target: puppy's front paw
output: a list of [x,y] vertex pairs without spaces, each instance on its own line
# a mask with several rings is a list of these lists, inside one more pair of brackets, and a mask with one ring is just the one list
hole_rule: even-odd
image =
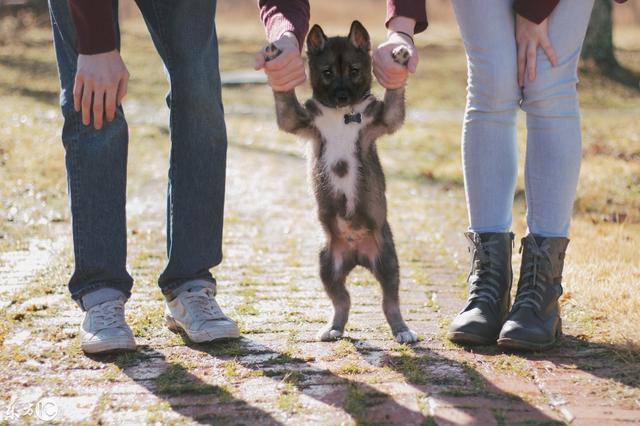
[[402,331],[395,334],[394,336],[395,340],[399,343],[413,343],[417,341],[418,341],[418,337],[416,333],[412,330],[408,329],[406,331]]
[[274,43],[271,43],[266,46],[264,50],[265,54],[265,59],[266,61],[270,61],[274,59],[282,53],[282,50],[277,47]]
[[404,46],[399,46],[392,50],[392,56],[395,62],[396,62],[401,65],[406,65],[409,61],[410,57],[410,53],[408,49]]
[[317,339],[324,342],[331,341],[341,338],[343,336],[343,332],[339,330],[335,329],[330,325],[320,330],[317,335]]

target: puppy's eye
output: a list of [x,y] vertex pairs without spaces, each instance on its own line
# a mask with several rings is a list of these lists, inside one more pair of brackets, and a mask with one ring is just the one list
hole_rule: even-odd
[[328,78],[332,77],[333,74],[332,70],[328,69],[322,71],[323,76]]
[[357,77],[359,75],[360,71],[358,68],[351,68],[350,71],[350,76],[353,77]]

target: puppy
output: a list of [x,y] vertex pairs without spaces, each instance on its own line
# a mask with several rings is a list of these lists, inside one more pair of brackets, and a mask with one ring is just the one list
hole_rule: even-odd
[[[384,313],[396,340],[402,343],[417,341],[417,334],[409,329],[402,316],[399,303],[399,266],[391,230],[388,222],[384,175],[376,148],[376,139],[382,135],[394,133],[404,121],[404,89],[387,90],[383,101],[378,100],[370,93],[372,81],[369,34],[360,22],[354,20],[348,36],[327,38],[320,26],[314,25],[307,38],[307,50],[313,96],[303,106],[298,101],[294,91],[274,92],[277,120],[280,129],[310,141],[309,173],[318,208],[318,216],[326,235],[326,243],[319,253],[320,275],[324,287],[334,306],[333,320],[317,334],[321,342],[336,339],[343,335],[351,304],[349,294],[345,287],[346,277],[355,266],[360,265],[370,270],[382,286]],[[406,65],[408,51],[403,48],[394,52],[395,60]],[[268,60],[280,54],[276,46],[270,45],[265,52]]]

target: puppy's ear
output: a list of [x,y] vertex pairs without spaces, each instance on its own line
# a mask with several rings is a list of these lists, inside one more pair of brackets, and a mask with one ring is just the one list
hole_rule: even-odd
[[308,34],[307,39],[307,50],[312,53],[322,51],[324,48],[327,38],[322,29],[319,25],[315,24],[311,29]]
[[350,31],[349,36],[348,36],[353,45],[358,48],[366,51],[370,51],[370,38],[368,33],[364,26],[357,20],[352,23]]

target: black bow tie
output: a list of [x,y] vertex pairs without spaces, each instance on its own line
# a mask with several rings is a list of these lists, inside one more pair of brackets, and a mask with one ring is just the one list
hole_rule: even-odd
[[362,119],[361,118],[361,113],[358,113],[354,114],[345,114],[344,117],[344,122],[345,124],[349,124],[353,122],[357,123],[361,123]]

